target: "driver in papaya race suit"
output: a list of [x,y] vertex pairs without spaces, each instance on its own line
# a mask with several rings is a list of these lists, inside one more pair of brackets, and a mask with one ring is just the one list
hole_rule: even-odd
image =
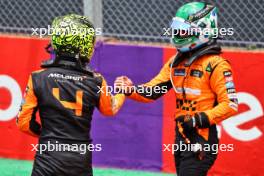
[[[116,79],[115,86],[124,91],[129,98],[140,102],[150,102],[154,101],[166,93],[159,90],[167,90],[174,89],[176,98],[175,120],[176,124],[176,135],[175,144],[199,144],[203,147],[206,143],[211,146],[219,143],[217,132],[216,125],[235,114],[238,109],[238,104],[235,87],[233,80],[233,72],[228,60],[220,56],[221,52],[221,48],[216,41],[215,33],[211,33],[207,34],[199,33],[195,35],[186,35],[185,32],[191,29],[204,29],[208,28],[211,32],[217,28],[217,10],[215,6],[206,3],[198,2],[193,2],[184,5],[177,10],[176,15],[172,20],[171,27],[173,33],[172,42],[177,48],[177,54],[171,58],[163,67],[158,75],[149,82],[138,86],[134,86],[132,81],[126,76],[121,76]],[[214,151],[203,151],[201,147],[196,150],[188,151],[176,151],[174,154],[176,170],[178,176],[205,176],[215,161],[217,156]],[[152,92],[151,96],[148,92]]]
[[[36,153],[32,172],[32,176],[93,176],[92,165],[92,150],[100,151],[100,146],[93,146],[90,133],[92,117],[94,109],[98,108],[101,113],[108,116],[116,115],[125,100],[125,94],[116,94],[114,97],[107,89],[107,84],[102,75],[91,70],[88,66],[94,50],[95,38],[95,31],[93,26],[87,17],[73,14],[55,18],[52,23],[53,32],[51,41],[52,47],[55,52],[55,60],[48,60],[41,65],[42,69],[34,72],[30,75],[25,94],[24,100],[17,118],[17,124],[20,130],[30,135],[39,137],[39,145]],[[40,145],[44,146],[52,145],[53,149],[41,151]],[[36,120],[36,112],[39,111],[41,125]],[[55,151],[53,146],[57,146]]]

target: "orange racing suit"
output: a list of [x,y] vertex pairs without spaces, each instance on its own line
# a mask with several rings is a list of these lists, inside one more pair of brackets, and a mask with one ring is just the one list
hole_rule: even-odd
[[[63,175],[71,176],[79,175],[92,176],[92,151],[88,150],[84,153],[80,154],[82,145],[90,146],[92,140],[90,136],[91,122],[94,109],[98,108],[101,113],[105,115],[115,115],[121,107],[125,99],[125,95],[119,94],[113,96],[108,90],[107,84],[104,78],[99,74],[92,71],[81,69],[77,65],[75,58],[71,59],[62,58],[58,63],[49,66],[49,68],[34,72],[30,75],[23,102],[17,120],[17,124],[20,130],[28,134],[35,136],[39,136],[39,145],[43,145],[48,146],[49,144],[56,145],[60,144],[67,145],[77,144],[77,150],[73,151],[71,147],[66,151],[61,152],[56,150],[52,151],[36,151],[35,159],[32,174],[32,176]],[[39,111],[41,126],[36,120],[36,112]]]
[[[77,85],[79,90],[74,90],[76,85],[72,84],[72,85],[66,83],[58,84],[56,78],[52,79],[50,75],[59,75],[68,74],[70,71],[55,68],[53,69],[44,69],[34,72],[30,75],[26,90],[24,99],[19,113],[17,119],[17,124],[20,130],[30,135],[35,136],[40,135],[41,131],[41,127],[36,120],[36,111],[43,107],[38,105],[40,104],[44,107],[50,104],[50,108],[54,108],[54,111],[64,111],[68,113],[69,117],[78,119],[79,116],[89,121],[91,120],[91,116],[94,106],[98,107],[99,111],[106,116],[112,116],[116,114],[119,110],[124,102],[125,98],[124,94],[118,94],[114,96],[107,90],[107,84],[104,78],[99,74],[97,72],[93,78],[89,78],[88,76],[83,76],[83,81],[86,81],[85,78],[87,77],[87,83],[90,84],[87,88],[83,88]],[[65,92],[59,90],[67,88],[67,91],[74,97],[69,97],[73,99],[77,102],[70,102],[62,99],[61,97],[64,96]],[[49,116],[59,116],[58,121],[63,121],[59,123],[65,123],[66,126],[73,125],[63,122],[64,116],[59,114],[53,113],[55,114],[46,114]],[[40,85],[37,85],[37,79],[41,78],[45,79],[45,83],[41,83]],[[72,136],[73,139],[77,136],[83,136],[76,133],[70,134],[70,133],[65,136]],[[73,73],[74,76],[79,76],[77,75],[81,73]],[[89,82],[98,82],[98,84],[92,84]],[[55,130],[57,125],[52,124]],[[87,128],[87,135],[89,132],[90,128]],[[94,86],[92,90],[90,87],[90,85]],[[44,101],[42,97],[45,97],[45,103]],[[89,110],[92,112],[85,113]],[[87,100],[83,100],[83,98],[87,98]],[[91,109],[83,109],[87,107]],[[89,138],[83,138],[83,140],[88,139]],[[49,87],[52,89],[45,89]],[[58,104],[59,101],[62,104]],[[72,110],[75,113],[71,113]],[[91,99],[94,101],[96,102],[92,102]],[[37,89],[36,87],[41,87]]]
[[[129,97],[137,101],[144,102],[151,102],[163,95],[166,91],[164,93],[164,87],[168,90],[174,87],[176,98],[176,107],[175,116],[176,120],[180,116],[189,114],[191,116],[198,112],[204,112],[208,117],[210,125],[215,125],[233,115],[237,111],[238,105],[235,88],[232,75],[232,70],[228,61],[220,56],[218,55],[204,55],[197,59],[189,66],[185,66],[186,59],[181,62],[175,67],[170,67],[175,57],[172,57],[163,67],[158,75],[149,82],[139,86],[136,89]],[[209,138],[210,128],[200,128],[202,129],[197,129],[199,134],[206,140]],[[152,94],[150,95],[138,90],[143,87],[147,89],[152,89]],[[213,133],[214,138],[217,138],[216,128]],[[158,93],[154,91],[158,89]]]

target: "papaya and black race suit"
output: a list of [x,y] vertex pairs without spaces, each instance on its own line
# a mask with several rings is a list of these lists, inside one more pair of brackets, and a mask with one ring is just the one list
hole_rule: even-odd
[[[24,99],[17,120],[17,124],[20,130],[34,136],[39,136],[39,144],[55,144],[70,145],[74,144],[76,148],[72,150],[68,148],[63,152],[61,148],[59,151],[37,151],[35,157],[32,176],[92,176],[92,163],[91,148],[84,153],[78,150],[78,146],[91,144],[90,130],[92,117],[94,108],[98,108],[101,113],[105,115],[114,115],[119,110],[125,99],[124,95],[120,94],[113,96],[107,91],[107,83],[101,75],[85,68],[73,58],[65,58],[58,59],[52,63],[43,65],[44,69],[34,72],[30,75],[26,90]],[[41,124],[36,121],[36,114],[37,110],[39,113]]]
[[[218,144],[218,139],[216,125],[217,124],[233,115],[237,111],[238,105],[235,87],[233,80],[232,71],[231,67],[228,61],[220,56],[221,48],[216,44],[214,44],[189,53],[179,53],[170,59],[163,67],[158,75],[153,79],[150,82],[137,86],[133,92],[129,97],[137,101],[144,102],[150,102],[155,100],[167,92],[161,91],[157,92],[157,90],[164,90],[164,86],[168,90],[174,87],[176,99],[175,116],[175,121],[186,115],[192,116],[199,112],[200,112],[209,119],[208,120],[205,128],[197,128],[190,134],[182,134],[180,125],[176,124],[176,144],[184,141],[188,137],[192,143],[207,143],[211,145]],[[207,152],[203,159],[198,159],[193,152],[184,152],[178,151],[173,155],[175,156],[177,172],[179,176],[191,176],[195,175],[199,176],[206,175],[207,172],[213,164],[217,156]],[[142,87],[149,93],[152,88],[152,94],[147,94],[142,91]]]

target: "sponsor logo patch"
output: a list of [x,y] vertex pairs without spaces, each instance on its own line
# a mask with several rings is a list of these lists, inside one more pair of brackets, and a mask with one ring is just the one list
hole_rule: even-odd
[[238,110],[238,104],[231,102],[229,103],[229,107],[230,107],[236,111]]
[[[186,88],[185,86],[184,90],[186,94],[195,95],[200,95],[201,94],[201,90],[199,89]],[[183,88],[180,87],[176,87],[175,91],[176,89],[176,93],[183,93]]]
[[78,76],[68,75],[57,73],[50,73],[48,76],[48,78],[64,79],[67,80],[82,81],[83,81],[84,78],[86,78],[86,76]]
[[225,77],[226,82],[228,82],[233,81],[233,77],[231,76],[227,76],[229,77]]
[[185,76],[185,69],[175,69],[174,72],[174,76]]
[[234,84],[231,80],[230,82],[226,82],[226,84],[225,84],[227,89],[234,88]]
[[193,15],[191,15],[188,17],[188,21],[192,22],[203,17],[209,13],[214,7],[211,5],[206,5],[205,8],[202,9],[202,10],[197,13]]
[[230,71],[224,71],[223,73],[224,77],[228,77],[232,76],[232,72]]
[[227,90],[228,95],[229,94],[236,93],[236,90],[234,88],[230,88],[228,89]]
[[212,67],[210,63],[209,63],[206,68],[207,73],[208,72],[212,72]]
[[229,99],[237,99],[237,94],[235,93],[231,93],[233,94],[228,94]]
[[229,100],[236,104],[238,104],[238,99],[236,98],[232,99]]
[[191,74],[191,76],[201,78],[203,74],[203,72],[199,70],[193,70],[195,69],[191,70],[190,76]]

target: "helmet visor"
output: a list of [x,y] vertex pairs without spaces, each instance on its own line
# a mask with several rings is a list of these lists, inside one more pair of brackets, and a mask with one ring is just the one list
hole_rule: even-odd
[[172,29],[188,30],[191,26],[192,25],[179,18],[173,18],[172,22],[170,26]]
[[170,27],[172,30],[173,38],[183,39],[186,38],[191,37],[197,35],[196,33],[192,33],[196,30],[191,30],[196,28],[197,27],[192,24],[187,22],[183,19],[175,17],[176,18],[173,18],[172,22],[170,26]]

